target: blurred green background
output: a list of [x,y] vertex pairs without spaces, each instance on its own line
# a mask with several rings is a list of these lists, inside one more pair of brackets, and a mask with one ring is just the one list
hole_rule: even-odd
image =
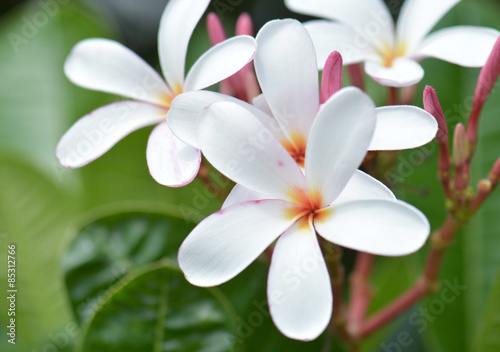
[[[71,84],[63,75],[63,63],[71,48],[80,40],[92,37],[104,37],[119,40],[157,68],[156,35],[165,0],[122,1],[72,0],[4,1],[0,6],[0,265],[0,291],[7,298],[7,245],[16,244],[16,345],[7,343],[8,299],[0,298],[0,351],[226,351],[323,351],[343,349],[327,335],[309,343],[291,341],[281,336],[272,323],[265,304],[267,264],[256,262],[235,279],[216,289],[198,289],[186,283],[175,264],[178,246],[196,223],[222,205],[216,195],[228,186],[221,181],[217,189],[207,190],[197,180],[180,190],[159,186],[149,175],[144,154],[151,127],[132,133],[102,157],[82,169],[67,170],[58,165],[54,152],[58,140],[77,119],[98,107],[117,100],[114,96],[85,90]],[[500,192],[496,192],[470,224],[465,227],[447,255],[441,280],[466,287],[457,291],[452,302],[443,303],[440,290],[362,344],[365,351],[500,351],[500,281],[498,277],[500,265]],[[399,165],[385,176],[396,179],[397,196],[421,208],[436,229],[445,218],[444,201],[436,176],[437,145],[433,142],[419,150],[401,153]],[[438,93],[450,126],[466,121],[479,69],[466,69],[428,58],[423,63],[426,74],[418,88],[415,104],[422,107],[421,93],[425,85],[432,85]],[[402,258],[381,258],[377,260],[373,281],[375,297],[370,309],[375,311],[400,293],[419,276],[427,248],[416,254]],[[496,89],[488,102],[481,120],[480,139],[473,169],[474,184],[487,173],[500,153],[500,89]],[[288,12],[280,0],[267,1],[216,0],[208,8],[220,14],[228,31],[232,33],[237,16],[244,11],[250,12],[257,29],[270,19],[288,17],[303,18]],[[493,0],[462,0],[437,26],[442,27],[459,24],[478,25],[500,28],[500,2]],[[188,66],[210,46],[203,20],[192,37],[188,58]],[[384,92],[370,81],[369,90],[380,106],[385,101]],[[412,341],[407,347],[398,343],[398,337],[407,331]],[[352,267],[353,253],[345,251],[345,263],[348,271]]]

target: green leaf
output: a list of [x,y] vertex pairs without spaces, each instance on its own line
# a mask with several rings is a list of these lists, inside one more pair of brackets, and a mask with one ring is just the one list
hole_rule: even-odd
[[[15,313],[17,338],[16,345],[7,345],[4,330],[10,317],[6,316],[9,302],[4,298],[0,300],[0,320],[2,336],[0,340],[0,350],[5,351],[30,351],[36,347],[53,344],[51,340],[54,336],[65,335],[63,345],[67,348],[74,336],[65,332],[75,327],[65,292],[64,283],[60,274],[60,262],[66,241],[64,234],[70,219],[75,215],[75,208],[58,186],[23,161],[0,154],[0,225],[0,260],[3,266],[7,264],[7,245],[16,244],[16,309]],[[5,294],[7,279],[7,269],[0,271],[0,287]]]
[[498,333],[500,330],[500,271],[492,289],[478,330],[476,334],[476,339],[473,350],[475,352],[492,351],[496,351],[500,350],[500,336]]
[[115,209],[108,215],[104,215],[99,210],[97,219],[87,220],[84,225],[80,227],[65,255],[63,262],[66,282],[73,309],[78,320],[83,321],[92,314],[106,290],[131,271],[144,265],[163,259],[167,259],[172,263],[177,263],[176,259],[178,248],[193,226],[181,219],[163,214],[134,211],[126,211],[122,205],[121,210]]
[[102,352],[119,350],[134,351],[174,351],[197,352],[222,351],[231,350],[233,342],[231,332],[232,319],[230,311],[223,297],[217,290],[194,287],[186,282],[179,270],[166,263],[155,263],[136,270],[112,287],[106,294],[106,299],[99,307],[83,333],[83,340],[80,351],[98,351]]

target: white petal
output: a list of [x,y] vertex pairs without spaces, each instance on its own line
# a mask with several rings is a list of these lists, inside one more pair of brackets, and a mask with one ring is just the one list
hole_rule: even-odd
[[250,264],[281,234],[294,222],[283,215],[290,203],[277,200],[265,200],[261,201],[240,203],[224,209],[211,215],[198,224],[184,241],[179,250],[178,259],[180,267],[189,282],[195,285],[205,287],[218,285],[232,279]]
[[256,107],[270,116],[273,116],[271,109],[269,106],[269,105],[264,94],[260,94],[253,99],[252,104]]
[[274,20],[266,24],[259,32],[257,36],[258,49],[255,60],[255,67],[257,76],[263,92],[276,120],[278,121],[289,138],[293,141],[298,135],[307,136],[311,125],[317,112],[319,105],[318,72],[314,47],[309,35],[302,25],[297,20]]
[[222,209],[226,208],[230,206],[238,203],[251,201],[258,200],[270,199],[270,197],[264,194],[253,191],[249,189],[238,184],[236,184],[231,191],[225,200],[221,208]]
[[396,87],[404,87],[416,84],[421,81],[424,75],[424,72],[422,68],[416,61],[403,57],[399,57],[394,60],[392,67],[385,67],[374,61],[367,61],[365,64],[365,72],[369,75],[378,83],[385,86]]
[[171,187],[179,187],[189,184],[196,176],[200,167],[201,155],[200,151],[184,143],[175,137],[166,123],[162,123],[153,130],[149,138],[147,148],[147,159],[149,170],[153,178],[160,184]]
[[56,155],[62,165],[69,168],[75,168],[83,166],[96,159],[105,153],[119,141],[132,132],[146,126],[156,124],[165,120],[166,110],[157,106],[146,103],[133,101],[124,101],[117,103],[111,104],[98,109],[78,120],[63,136],[58,144],[56,151]]
[[396,31],[398,40],[405,48],[408,55],[412,55],[424,37],[447,12],[461,0],[405,0],[401,9],[398,19]]
[[194,29],[210,3],[210,0],[169,0],[161,18],[158,39],[158,46],[160,61],[163,73],[166,78],[169,85],[174,92],[178,95],[184,84],[186,55],[189,42]]
[[368,150],[399,150],[415,148],[423,145],[433,140],[436,135],[438,129],[438,125],[436,119],[431,114],[420,108],[413,106],[388,106],[376,108],[376,124],[373,137]]
[[390,13],[382,0],[352,0],[348,1],[344,0],[285,0],[285,3],[289,9],[296,12],[333,20],[341,22],[357,32],[359,40],[372,42],[376,47],[385,45],[383,44],[393,43],[394,33],[394,24]]
[[255,39],[249,36],[238,36],[226,40],[211,48],[198,59],[190,70],[186,78],[184,86],[184,91],[200,90],[215,84],[236,73],[252,60],[257,49]]
[[274,249],[268,279],[267,291],[270,313],[277,328],[287,337],[306,341],[315,339],[325,330],[331,318],[333,301],[330,280],[325,261],[319,246],[315,231],[309,227],[308,223],[303,220],[295,224],[279,238]]
[[[211,104],[217,102],[231,102],[240,105],[248,110],[259,119],[259,121],[270,129],[278,139],[284,138],[282,131],[276,121],[268,115],[252,105],[230,96],[210,91],[191,91],[176,96],[173,101],[167,117],[167,122],[173,133],[182,141],[200,150],[198,139],[198,124],[202,111]],[[238,115],[232,118],[238,120]]]
[[73,48],[65,63],[64,69],[67,77],[74,83],[84,88],[106,92],[161,105],[169,104],[171,94],[166,84],[158,73],[140,57],[120,43],[106,39],[88,39],[80,42]]
[[211,105],[205,111],[199,122],[198,135],[201,148],[208,161],[223,174],[234,181],[254,191],[266,194],[275,198],[286,200],[293,200],[294,190],[306,190],[304,175],[300,168],[284,148],[276,139],[270,130],[260,123],[258,119],[246,109],[235,103],[219,102]]
[[359,170],[357,170],[348,182],[340,194],[333,203],[333,205],[337,205],[343,203],[358,200],[383,199],[384,200],[396,200],[395,196],[391,190],[381,182],[369,175]]
[[440,30],[432,34],[424,40],[414,55],[421,57],[433,57],[459,65],[469,67],[482,67],[486,62],[500,33],[496,30],[482,27],[466,26],[458,26]]
[[360,62],[364,60],[366,56],[366,51],[371,49],[370,44],[365,41],[359,40],[357,35],[354,31],[342,24],[324,20],[316,20],[303,23],[311,37],[316,51],[318,67],[322,70],[329,55],[334,51],[338,51],[342,56],[344,65],[347,65]]
[[414,207],[402,201],[380,200],[361,200],[334,205],[327,209],[329,215],[317,218],[314,224],[316,229],[321,236],[330,241],[341,246],[377,255],[392,256],[398,256],[410,254],[421,248],[430,234],[430,225],[424,214]]
[[370,142],[375,124],[375,107],[373,101],[364,93],[355,87],[349,87],[340,90],[324,103],[311,129],[306,151],[305,170],[309,193],[314,194],[319,193],[322,197],[322,206],[330,204],[339,194],[364,159]]

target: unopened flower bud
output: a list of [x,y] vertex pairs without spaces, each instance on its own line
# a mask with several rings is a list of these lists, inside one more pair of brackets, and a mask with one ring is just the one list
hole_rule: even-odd
[[327,100],[336,92],[342,88],[343,78],[343,62],[342,57],[340,53],[334,50],[328,57],[322,74],[321,91],[321,103],[323,103]]
[[430,86],[426,86],[424,90],[423,97],[423,102],[425,110],[434,116],[438,124],[438,131],[436,135],[436,139],[439,144],[448,144],[448,131],[446,119],[441,106],[437,95],[434,89]]
[[500,73],[500,37],[496,42],[486,63],[480,72],[474,96],[474,100],[467,128],[467,135],[473,153],[477,139],[477,134],[479,118],[483,107],[490,94],[494,87]]
[[238,18],[236,25],[236,32],[235,30],[236,35],[245,35],[254,36],[254,30],[252,21],[250,15],[247,13],[242,13]]
[[215,45],[227,39],[227,36],[223,27],[222,23],[219,18],[215,13],[212,12],[208,14],[207,19],[207,29],[210,40],[212,45]]
[[439,178],[442,184],[445,194],[448,198],[452,198],[450,187],[450,164],[449,141],[447,123],[436,92],[431,86],[426,86],[423,95],[423,101],[425,110],[434,116],[438,124],[438,131],[436,135],[436,140],[439,146],[440,153],[439,154],[438,168],[439,172]]

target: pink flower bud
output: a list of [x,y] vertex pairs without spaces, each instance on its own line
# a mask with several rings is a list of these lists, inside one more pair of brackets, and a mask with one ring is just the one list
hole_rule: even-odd
[[437,121],[438,125],[438,131],[436,135],[436,139],[439,144],[448,143],[448,130],[446,120],[441,106],[437,95],[434,89],[430,86],[426,86],[424,90],[423,97],[423,102],[425,110],[434,116]]
[[215,13],[212,12],[208,14],[207,19],[207,28],[209,37],[212,45],[215,45],[227,39],[227,36],[223,27],[222,23],[219,18]]
[[236,25],[236,29],[235,34],[238,35],[245,35],[254,36],[254,30],[252,21],[250,15],[247,13],[242,13],[238,18]]
[[472,149],[474,150],[477,139],[477,134],[479,118],[483,107],[491,92],[494,87],[500,73],[500,37],[496,42],[488,59],[485,65],[480,72],[474,96],[474,100],[467,128],[467,135]]
[[438,143],[440,151],[438,164],[439,178],[442,184],[445,194],[448,198],[452,198],[450,187],[450,164],[449,141],[447,123],[437,95],[435,91],[431,86],[427,86],[424,90],[423,97],[423,101],[425,110],[434,116],[438,123],[438,131],[436,135],[436,140]]
[[321,103],[323,103],[327,100],[336,92],[342,88],[343,74],[343,62],[342,57],[340,53],[334,50],[328,57],[322,74],[321,91]]

